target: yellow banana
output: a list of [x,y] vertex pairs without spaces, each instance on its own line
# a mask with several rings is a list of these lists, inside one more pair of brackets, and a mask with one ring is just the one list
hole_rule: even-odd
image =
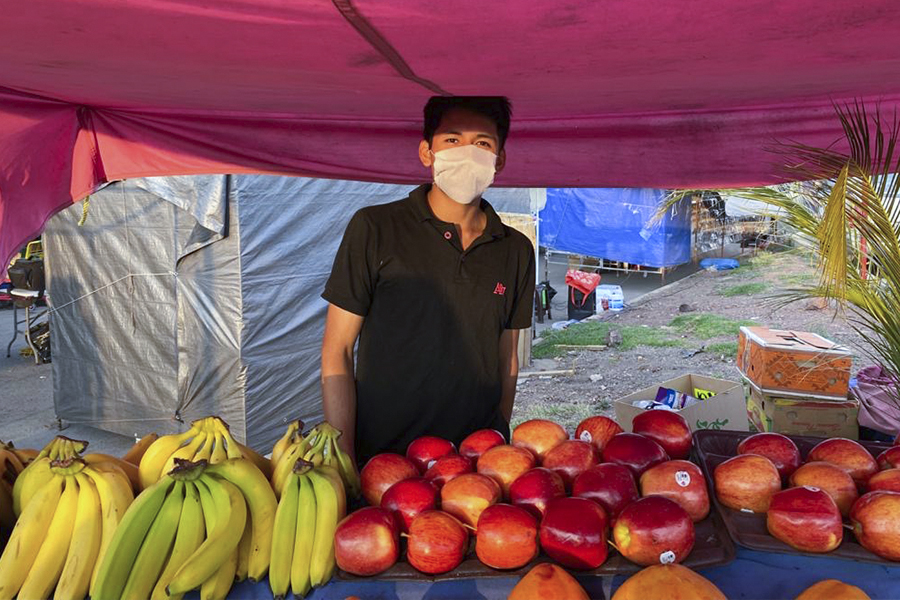
[[201,585],[200,594],[200,600],[225,600],[235,580],[235,576],[238,560],[238,555],[239,549],[235,548],[231,554],[213,575]]
[[121,459],[132,464],[137,467],[140,463],[143,456],[149,447],[159,438],[158,434],[154,432],[143,436],[138,440],[135,443]]
[[273,467],[276,467],[280,459],[286,450],[294,443],[300,440],[295,439],[302,436],[303,421],[297,419],[289,422],[285,433],[273,446],[270,459]]
[[346,500],[346,494],[342,479],[338,470],[332,467],[322,466],[314,469],[321,475],[328,479],[334,488],[338,506],[338,520],[342,519],[346,514],[347,503]]
[[310,567],[310,583],[314,588],[325,584],[331,579],[335,566],[334,543],[334,535],[339,518],[339,499],[334,485],[330,478],[314,468],[308,471],[307,475],[315,491],[317,510],[315,531],[313,540]]
[[201,432],[185,445],[173,452],[164,464],[159,476],[162,477],[169,473],[175,466],[176,459],[186,460],[191,461],[196,453],[204,446],[206,442],[211,436],[205,432]]
[[13,489],[13,510],[16,515],[20,515],[29,501],[53,476],[50,470],[50,458],[45,456],[34,461],[20,473],[15,482]]
[[110,600],[120,598],[133,564],[143,542],[159,511],[175,481],[169,477],[165,477],[143,491],[129,507],[115,531],[103,558],[92,587],[91,597],[100,600]]
[[315,441],[312,446],[303,456],[304,459],[312,463],[316,466],[319,466],[323,464],[325,458],[324,453],[325,446],[328,440],[327,436],[320,433],[318,433]]
[[168,596],[165,591],[166,587],[184,562],[196,551],[203,542],[206,530],[199,492],[194,482],[188,480],[185,484],[185,496],[181,513],[179,517],[177,532],[165,569],[158,579],[151,596],[151,600],[180,600],[182,595]]
[[359,474],[349,456],[341,450],[337,442],[337,436],[330,439],[332,453],[336,460],[338,468],[347,491],[351,496],[355,498],[359,496],[361,491],[361,484]]
[[54,600],[82,600],[87,596],[94,565],[98,557],[102,536],[101,501],[97,488],[89,476],[83,472],[75,475],[78,486],[78,504],[70,543],[65,563],[54,594]]
[[148,447],[140,461],[139,474],[142,489],[146,489],[159,480],[164,466],[172,454],[187,442],[199,434],[199,430],[195,426],[187,431],[180,434],[165,435],[160,437]]
[[134,562],[120,598],[124,600],[146,600],[150,595],[164,567],[175,538],[184,500],[184,482],[176,481],[170,490],[146,535]]
[[284,453],[274,471],[271,478],[271,484],[277,498],[280,498],[282,488],[293,470],[297,460],[301,458],[305,451],[306,440],[291,446]]
[[184,593],[199,586],[213,575],[225,561],[229,559],[238,546],[247,518],[247,504],[241,492],[237,487],[226,480],[209,475],[209,469],[195,481],[205,485],[215,503],[216,526],[208,535],[206,539],[193,555],[183,564],[167,587],[167,591],[170,595]]
[[141,484],[138,467],[129,462],[123,460],[111,455],[98,453],[86,454],[82,457],[86,464],[95,465],[108,463],[117,466],[127,477],[132,486],[133,490],[137,491],[141,489]]
[[298,511],[291,569],[291,588],[294,595],[301,598],[305,597],[311,589],[310,570],[318,510],[316,496],[311,482],[306,474],[297,476],[298,494]]
[[209,462],[213,464],[227,460],[227,454],[224,447],[224,439],[220,433],[216,432],[214,436],[214,444]]
[[273,525],[272,549],[269,573],[269,584],[275,599],[284,599],[290,587],[294,540],[298,534],[297,527],[299,484],[299,478],[292,475],[285,484],[277,508]]
[[248,569],[248,577],[254,581],[260,581],[268,571],[271,553],[272,530],[277,503],[274,493],[266,478],[252,463],[245,459],[232,459],[209,467],[206,472],[219,476],[237,486],[245,498],[248,506],[252,523],[252,537]]
[[238,547],[238,562],[235,575],[235,580],[239,582],[243,581],[248,577],[249,569],[249,563],[253,540],[252,529],[252,518],[248,518],[245,527],[243,534]]
[[83,472],[92,482],[95,486],[99,497],[101,514],[101,540],[96,559],[91,566],[91,575],[89,592],[91,596],[95,598],[94,589],[98,572],[113,536],[118,526],[134,499],[131,485],[124,473],[117,466],[105,464],[86,467]]
[[60,499],[65,481],[63,477],[53,477],[31,499],[19,518],[4,551],[0,557],[0,600],[10,600],[16,596],[27,576],[40,550],[42,543],[46,536]]
[[212,454],[215,438],[214,434],[207,434],[207,435],[202,446],[200,446],[195,454],[188,459],[193,462],[205,461],[209,463]]
[[270,460],[260,454],[251,448],[241,443],[236,443],[244,458],[249,459],[256,466],[260,469],[267,478],[271,477],[273,470],[273,466]]
[[72,536],[73,527],[77,512],[79,491],[75,476],[66,476],[65,486],[45,537],[42,542],[41,547],[19,591],[19,598],[31,600],[45,600],[49,598],[59,579],[65,563]]

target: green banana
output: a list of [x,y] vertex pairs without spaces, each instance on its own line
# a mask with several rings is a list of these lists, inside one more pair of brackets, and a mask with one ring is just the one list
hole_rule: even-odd
[[284,599],[290,587],[294,540],[298,534],[297,527],[299,484],[299,478],[292,475],[285,484],[281,498],[278,504],[273,525],[273,531],[271,561],[269,571],[269,584],[275,599]]
[[49,598],[58,581],[64,567],[69,546],[71,542],[73,528],[78,506],[78,486],[75,476],[65,476],[65,486],[45,537],[41,543],[41,547],[19,591],[19,598],[31,600],[45,600]]
[[81,600],[88,594],[93,568],[100,549],[102,530],[101,499],[95,485],[87,474],[83,472],[75,475],[78,486],[78,503],[71,540],[66,559],[54,596],[54,600]]
[[315,532],[313,539],[310,567],[310,582],[313,587],[318,587],[330,581],[335,567],[334,540],[334,535],[339,518],[339,499],[334,485],[327,475],[323,475],[315,468],[308,471],[307,474],[315,492],[317,510]]
[[138,495],[125,513],[114,533],[98,570],[91,595],[92,600],[112,600],[120,598],[133,564],[143,542],[170,490],[176,482],[170,477],[164,477]]
[[178,522],[177,534],[165,568],[158,579],[151,595],[151,600],[180,600],[182,595],[167,596],[165,589],[181,566],[197,549],[203,542],[206,530],[199,491],[193,481],[185,481],[185,496]]
[[252,525],[252,537],[248,569],[248,577],[254,581],[260,581],[268,571],[271,554],[272,530],[277,503],[274,493],[265,476],[249,460],[243,459],[231,459],[208,467],[206,472],[222,478],[238,487],[246,500]]
[[311,589],[310,574],[310,569],[316,526],[318,509],[316,496],[311,482],[305,473],[297,476],[298,484],[298,511],[291,569],[291,588],[294,595],[301,598],[305,597]]
[[120,598],[124,600],[146,600],[150,595],[164,567],[174,541],[184,501],[185,486],[183,481],[176,481],[170,490],[147,533],[131,568]]
[[16,596],[25,580],[45,538],[63,492],[64,478],[54,477],[34,495],[20,516],[0,558],[0,600],[10,600]]
[[216,523],[214,528],[194,554],[183,564],[167,587],[167,591],[170,595],[184,593],[197,587],[212,576],[231,555],[238,545],[243,532],[247,516],[247,504],[240,490],[227,480],[211,476],[208,469],[196,482],[206,485],[215,504]]
[[337,436],[331,439],[333,452],[337,462],[339,470],[347,491],[354,498],[359,497],[361,490],[361,484],[359,474],[352,462],[349,455],[341,450],[337,442]]
[[132,486],[127,477],[117,466],[110,465],[107,471],[105,464],[102,470],[97,465],[86,467],[83,472],[95,485],[100,500],[101,520],[101,538],[99,550],[91,568],[92,569],[89,592],[90,596],[95,597],[95,586],[98,573],[110,543],[120,522],[134,499]]

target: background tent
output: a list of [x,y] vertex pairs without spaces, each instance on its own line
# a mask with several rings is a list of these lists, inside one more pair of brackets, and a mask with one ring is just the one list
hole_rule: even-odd
[[581,189],[549,188],[547,192],[546,205],[540,213],[540,245],[550,249],[645,266],[670,267],[691,261],[691,225],[690,200],[686,199],[672,208],[658,224],[650,224],[665,196],[665,191],[652,189]]
[[[82,206],[73,206],[49,222],[44,237],[48,269],[48,289],[53,300],[52,337],[54,399],[57,417],[129,435],[183,431],[181,423],[214,413],[226,419],[237,436],[262,449],[282,434],[285,419],[301,418],[312,424],[321,418],[319,355],[326,303],[320,297],[346,223],[359,207],[401,199],[412,187],[258,175],[134,179],[111,184],[92,196],[84,225]],[[528,189],[489,191],[486,196],[498,211],[529,214],[537,208]]]
[[825,146],[842,137],[831,102],[855,98],[891,113],[900,99],[900,45],[897,40],[900,5],[896,0],[746,0],[740,3],[705,0],[572,1],[568,2],[445,0],[439,6],[418,0],[339,0],[312,2],[285,0],[48,0],[28,2],[4,1],[0,15],[0,264],[40,229],[50,215],[110,180],[156,175],[263,172],[413,184],[425,175],[415,159],[423,103],[432,94],[508,94],[516,111],[508,168],[497,183],[508,186],[705,188],[771,183],[779,177],[765,148],[780,139]]

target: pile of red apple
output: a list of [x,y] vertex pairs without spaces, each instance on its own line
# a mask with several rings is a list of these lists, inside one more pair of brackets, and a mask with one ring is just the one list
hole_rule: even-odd
[[687,422],[675,412],[656,410],[640,414],[632,424],[634,433],[625,433],[615,421],[600,415],[583,420],[572,439],[560,425],[547,420],[530,420],[514,428],[510,445],[497,430],[478,430],[456,446],[438,437],[423,437],[411,442],[406,454],[381,454],[372,458],[361,471],[362,492],[370,507],[351,513],[339,524],[335,537],[336,561],[343,571],[357,575],[374,575],[390,568],[401,556],[401,539],[406,538],[406,561],[424,574],[442,574],[455,568],[465,559],[474,535],[474,551],[481,563],[496,569],[518,569],[530,563],[541,551],[565,567],[594,570],[606,561],[611,544],[629,560],[641,565],[680,563],[691,552],[695,539],[694,524],[709,514],[707,487],[700,468],[687,460],[693,442]]
[[738,455],[718,464],[713,473],[715,491],[720,502],[731,509],[765,514],[769,534],[802,552],[826,553],[836,549],[843,541],[844,519],[848,519],[858,541],[864,548],[885,559],[900,561],[900,446],[896,445],[875,457],[858,442],[842,438],[828,439],[814,446],[802,465],[800,451],[791,439],[778,433],[758,433],[745,438],[738,447]]

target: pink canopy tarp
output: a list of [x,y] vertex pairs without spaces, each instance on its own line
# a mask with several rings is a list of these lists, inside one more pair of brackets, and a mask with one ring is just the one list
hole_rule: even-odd
[[769,183],[779,180],[767,147],[781,139],[826,146],[840,137],[831,102],[854,99],[893,110],[900,100],[900,3],[895,0],[743,0],[569,0],[565,2],[457,0],[216,0],[1,0],[0,15],[0,265],[54,213],[110,180],[141,176],[227,172],[264,172],[403,183],[423,181],[428,175],[415,158],[423,104],[431,94],[505,94],[513,100],[515,112],[507,167],[497,184],[511,186],[715,187]]

